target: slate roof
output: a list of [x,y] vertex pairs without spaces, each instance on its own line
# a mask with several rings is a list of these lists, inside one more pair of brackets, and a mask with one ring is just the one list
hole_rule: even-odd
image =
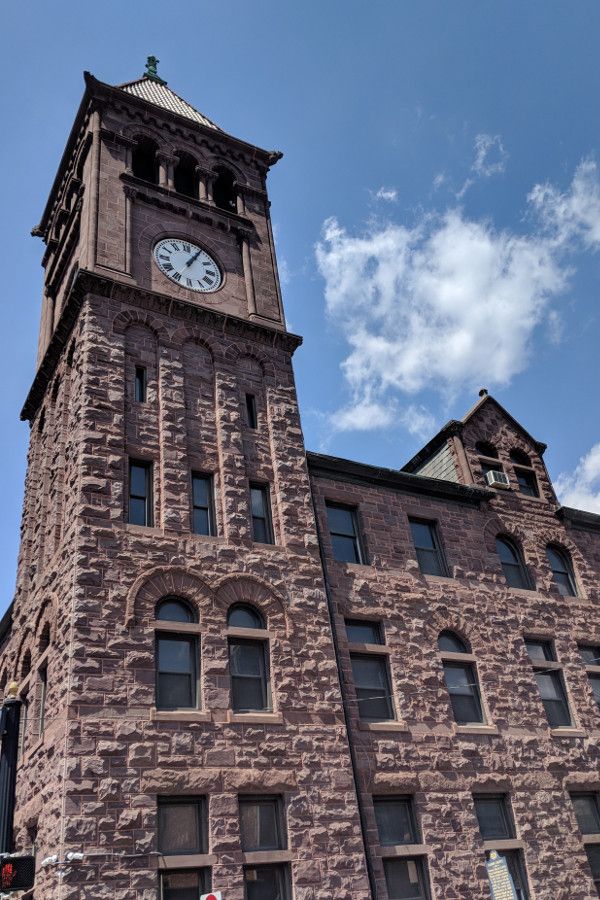
[[165,109],[196,122],[206,127],[221,131],[219,127],[173,91],[164,83],[159,82],[146,76],[141,78],[118,86],[118,88],[129,94],[133,95],[161,108]]

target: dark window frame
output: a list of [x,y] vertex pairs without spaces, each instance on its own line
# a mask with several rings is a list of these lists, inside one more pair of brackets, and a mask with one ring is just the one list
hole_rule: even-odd
[[198,891],[198,900],[204,893],[210,893],[212,886],[212,873],[210,867],[206,866],[202,867],[172,868],[159,870],[159,892],[160,900],[169,900],[165,884],[168,879],[178,875],[188,875],[193,874],[198,876],[199,886]]
[[140,365],[136,365],[134,375],[134,401],[137,403],[147,403],[147,367]]
[[[419,825],[416,815],[414,799],[413,795],[399,794],[397,795],[392,794],[388,795],[374,795],[372,798],[375,818],[377,826],[379,844],[383,847],[412,845],[421,843],[421,834]],[[383,831],[381,819],[378,815],[378,809],[382,809],[387,804],[402,804],[406,807],[408,824],[410,829],[410,839],[399,841],[386,840]]]
[[[442,664],[446,686],[454,720],[458,726],[472,726],[485,725],[486,721],[478,675],[475,662],[468,660],[462,661],[455,659],[451,660],[442,658]],[[468,694],[457,690],[453,685],[449,684],[448,670],[462,670],[465,674],[466,686],[470,689]],[[454,697],[469,697],[476,713],[477,718],[463,718],[459,710],[459,700]]]
[[[531,590],[535,589],[520,546],[510,537],[504,534],[498,534],[495,539],[495,544],[496,550],[505,579],[509,588],[514,589]],[[513,557],[514,561],[510,562],[503,560],[502,556],[499,549],[499,545],[502,545],[509,549]],[[518,577],[514,580],[520,583],[512,583],[513,577],[513,573],[518,573]]]
[[[204,536],[216,536],[217,533],[216,528],[214,498],[214,480],[212,474],[193,470],[191,472],[191,519],[192,533]],[[195,481],[203,481],[207,483],[208,505],[206,506],[200,505],[195,503]],[[200,510],[206,510],[206,514],[208,523],[208,531],[200,531],[195,528],[196,518],[195,513],[197,509]]]
[[[176,632],[168,632],[168,625],[166,629],[160,628],[155,631],[155,705],[157,710],[173,711],[178,710],[194,710],[199,709],[200,697],[200,673],[201,668],[199,635]],[[167,640],[186,643],[190,646],[190,658],[192,662],[192,671],[188,673],[171,673],[160,670],[160,651],[159,646],[161,640]],[[174,706],[161,701],[161,676],[170,674],[185,674],[190,678],[191,698],[192,703],[182,706]]]
[[[574,721],[562,668],[557,658],[553,641],[547,639],[529,638],[525,637],[524,642],[531,663],[539,694],[550,728],[566,728],[573,727]],[[552,684],[556,697],[544,698],[542,686],[549,677]],[[542,649],[543,657],[532,656],[530,651],[534,646]],[[555,716],[556,710],[562,710],[562,715]]]
[[[208,807],[206,795],[158,795],[157,800],[157,845],[160,853],[169,857],[196,854],[206,854],[208,850]],[[195,849],[186,849],[179,851],[175,851],[164,849],[161,828],[161,808],[183,806],[196,806],[196,821],[198,840]]]
[[539,484],[534,470],[520,465],[514,465],[513,468],[516,480],[519,486],[519,493],[525,496],[540,498],[540,493]]
[[[386,654],[374,653],[349,652],[353,683],[357,704],[357,715],[364,722],[395,721],[397,717],[394,703],[389,659]],[[358,684],[353,664],[354,660],[362,660],[375,661],[379,664],[384,675],[383,679],[385,692],[381,697],[361,697],[361,693],[365,691],[376,691],[377,687],[368,685],[362,686]],[[384,716],[371,716],[363,714],[364,705],[369,699],[374,700],[382,699],[386,705],[388,714]]]
[[248,884],[247,873],[258,870],[263,871],[275,872],[278,889],[278,900],[292,900],[292,883],[291,872],[289,863],[263,863],[259,864],[247,864],[243,866],[244,900],[250,900],[250,893],[248,890]]
[[[230,696],[231,708],[236,713],[273,712],[273,704],[271,681],[270,650],[268,638],[247,638],[235,635],[228,637],[228,652],[230,687]],[[258,676],[245,675],[232,672],[232,661],[231,647],[241,645],[259,647],[261,651],[259,659],[260,663],[260,672]],[[259,680],[263,704],[259,707],[248,707],[236,705],[236,691],[234,685],[236,679]]]
[[[274,537],[270,491],[270,483],[250,481],[249,486],[250,507],[251,529],[253,542],[272,546],[275,542]],[[263,509],[263,516],[254,516],[252,505],[252,491],[260,491],[262,497]],[[265,540],[261,540],[257,539],[257,533],[255,527],[255,519],[259,520],[264,522],[265,534]]]
[[[286,822],[284,797],[280,794],[258,794],[254,795],[242,794],[238,796],[241,847],[244,852],[271,851],[286,850],[288,846],[288,839]],[[254,846],[245,842],[242,824],[242,807],[256,805],[272,806],[274,813],[274,820],[276,836],[276,841],[274,845],[261,844]]]
[[[366,565],[366,556],[362,539],[359,518],[358,507],[351,505],[331,500],[325,500],[325,506],[327,523],[334,561],[344,564],[351,563],[349,564]],[[332,529],[329,514],[329,509],[347,512],[350,516],[350,521],[352,525],[352,532],[344,532]],[[340,556],[336,555],[336,539],[341,539],[352,544],[354,559],[350,560],[344,559]]]
[[246,425],[249,429],[256,430],[258,427],[258,419],[256,399],[256,395],[248,392],[245,395],[246,421]]
[[[154,522],[153,482],[154,474],[154,467],[152,461],[129,457],[128,477],[128,524],[137,525],[141,527],[154,527]],[[145,488],[145,495],[132,494],[132,472],[133,468],[138,468],[144,470]],[[132,500],[136,501],[140,500],[144,502],[144,523],[132,521]]]
[[[474,793],[473,798],[474,806],[481,836],[483,841],[498,841],[511,840],[516,837],[516,829],[509,796],[505,793]],[[501,816],[506,827],[505,833],[501,834],[495,833],[486,834],[478,810],[478,803],[495,802],[499,805]]]
[[[159,599],[156,604],[154,613],[155,621],[168,622],[175,622],[187,624],[198,624],[198,612],[188,600],[175,594],[167,594]],[[162,614],[162,608],[170,603],[178,605],[186,614],[186,618],[167,617]]]
[[[385,645],[382,626],[381,622],[376,620],[355,618],[350,617],[344,619],[347,639],[349,644],[368,644],[380,646]],[[359,640],[355,637],[352,637],[349,629],[354,628],[367,628],[371,629],[375,640]]]
[[413,856],[384,857],[383,862],[385,879],[389,900],[403,900],[402,896],[391,892],[389,871],[393,866],[400,867],[404,864],[412,863],[415,865],[419,880],[419,887],[423,891],[418,895],[414,893],[411,897],[404,895],[407,900],[413,900],[413,898],[420,900],[430,900],[431,896],[427,857],[425,855],[417,854]]
[[[425,575],[433,575],[439,577],[450,577],[450,572],[445,555],[440,535],[439,526],[437,520],[428,519],[419,517],[409,516],[408,518],[411,535],[417,559],[421,573]],[[422,547],[417,544],[417,540],[413,525],[427,526],[433,547]],[[428,571],[427,566],[424,567],[424,561],[431,558],[436,559],[436,571]]]
[[46,719],[46,710],[48,683],[48,664],[47,661],[38,669],[37,675],[38,681],[38,731],[40,739],[44,735]]
[[[563,548],[557,544],[549,543],[545,547],[547,561],[552,573],[552,578],[553,584],[562,597],[578,596],[577,586],[574,569],[572,562],[571,555]],[[563,590],[563,584],[557,576],[566,576],[567,590]],[[553,562],[552,555],[562,564],[563,568],[555,567],[555,563]]]
[[[600,835],[600,794],[596,791],[584,791],[570,791],[570,795],[576,820],[580,831],[583,836],[596,835]],[[591,799],[593,807],[593,814],[597,821],[597,830],[584,830],[575,805],[577,799]]]

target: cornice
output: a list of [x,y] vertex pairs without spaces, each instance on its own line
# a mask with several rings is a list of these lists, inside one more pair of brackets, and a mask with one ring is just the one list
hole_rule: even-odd
[[596,532],[600,532],[600,514],[590,512],[569,507],[561,506],[555,513],[559,519],[577,528]]
[[32,421],[44,398],[47,387],[51,380],[73,329],[86,296],[92,294],[108,297],[163,314],[172,315],[176,313],[179,319],[198,325],[204,325],[230,337],[247,339],[292,354],[302,344],[302,338],[294,334],[269,328],[263,325],[162,294],[145,290],[134,285],[120,283],[112,279],[84,269],[77,269],[73,276],[60,317],[48,347],[34,378],[21,412],[21,419]]

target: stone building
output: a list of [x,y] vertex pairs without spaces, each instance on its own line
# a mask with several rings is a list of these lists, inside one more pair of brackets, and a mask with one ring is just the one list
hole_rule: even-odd
[[366,900],[491,898],[490,879],[511,877],[518,898],[588,900],[598,895],[600,880],[600,626],[599,621],[600,517],[559,506],[543,461],[544,448],[485,391],[465,419],[450,422],[400,471],[305,452],[290,360],[301,339],[285,329],[266,190],[267,172],[282,155],[252,146],[224,132],[170,89],[151,62],[144,78],[114,88],[86,74],[85,92],[36,235],[43,237],[45,279],[37,371],[22,413],[31,430],[16,596],[1,625],[0,687],[16,678],[23,704],[14,848],[37,856],[35,900],[196,900],[213,888],[227,900]]

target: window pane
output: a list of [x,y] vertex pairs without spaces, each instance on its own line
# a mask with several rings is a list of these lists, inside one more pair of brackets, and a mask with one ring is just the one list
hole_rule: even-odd
[[438,545],[434,523],[409,520],[413,540],[420,569],[423,574],[438,575],[447,575],[446,567]]
[[252,515],[259,518],[263,518],[266,517],[265,492],[263,487],[251,487],[251,507]]
[[597,796],[593,794],[573,794],[572,797],[573,806],[580,829],[583,834],[600,834],[600,813]]
[[600,675],[590,675],[589,678],[595,700],[600,708]]
[[429,896],[426,886],[422,860],[417,857],[404,859],[384,860],[384,864],[389,900],[420,900]]
[[135,386],[134,393],[135,401],[140,402],[145,402],[146,398],[146,368],[138,366],[135,370]]
[[158,690],[157,707],[165,709],[188,708],[195,708],[195,687],[191,676],[187,675],[166,674],[160,673],[158,681]]
[[246,394],[246,404],[247,424],[251,429],[256,429],[257,425],[257,420],[256,405],[255,396],[251,394]]
[[157,707],[162,708],[196,708],[196,667],[197,643],[196,638],[157,636]]
[[539,493],[537,485],[537,480],[534,473],[522,470],[515,469],[515,472],[519,486],[520,492],[527,496],[531,496],[535,497],[539,496]]
[[240,798],[240,823],[242,843],[242,850],[247,851],[284,849],[283,832],[281,824],[281,804],[279,798],[255,799]]
[[246,867],[244,871],[244,880],[246,900],[289,900],[290,895],[289,888],[289,874],[286,866],[259,866],[255,867]]
[[177,872],[162,872],[161,877],[161,900],[199,900],[200,896],[210,890],[209,869],[189,870]]
[[496,538],[496,545],[497,552],[500,558],[503,571],[509,586],[516,588],[524,588],[526,589],[530,587],[529,580],[525,568],[517,551],[510,542],[504,539]]
[[206,535],[210,535],[211,532],[210,525],[209,509],[194,508],[193,513],[193,530],[195,534]]
[[457,724],[483,723],[483,718],[479,695],[479,691],[475,672],[472,666],[444,662],[443,665],[445,678],[449,693],[454,716]]
[[600,894],[600,845],[594,845],[590,844],[585,847],[595,884]]
[[380,657],[351,655],[351,662],[358,703],[359,716],[364,719],[393,719],[394,717],[386,660]]
[[156,615],[158,620],[162,620],[182,622],[192,622],[194,617],[187,604],[176,599],[167,599],[160,602],[158,606]]
[[159,850],[163,853],[171,854],[184,853],[199,853],[204,852],[204,846],[201,837],[201,805],[199,801],[189,802],[167,802],[159,799],[158,815]]
[[235,711],[242,712],[266,710],[269,706],[265,696],[265,686],[262,679],[232,677],[231,683],[232,693],[232,707]]
[[334,557],[336,561],[355,563],[360,563],[361,561],[356,538],[343,536],[332,534],[331,538]]
[[442,564],[441,560],[437,551],[430,551],[417,548],[416,553],[420,569],[423,574],[438,575],[445,575],[445,569]]
[[146,517],[147,505],[145,499],[131,498],[129,505],[129,524],[144,525],[147,525]]
[[228,625],[232,627],[257,628],[261,629],[264,628],[264,624],[258,612],[248,606],[241,605],[232,607],[228,614]]
[[556,727],[567,726],[571,724],[571,719],[559,672],[552,671],[548,672],[544,671],[537,671],[535,674],[543,704],[551,727]]
[[581,657],[586,665],[600,665],[600,647],[589,645],[583,645],[579,647]]
[[361,643],[382,644],[381,631],[379,623],[359,620],[346,620],[346,631],[349,642]]
[[208,507],[210,502],[210,478],[193,475],[193,502],[195,506]]
[[232,642],[230,644],[230,663],[231,673],[235,675],[250,676],[259,676],[262,674],[264,650],[262,642]]
[[350,509],[332,505],[327,505],[327,509],[328,525],[331,532],[340,535],[355,536],[354,515],[354,511]]
[[525,640],[525,646],[530,659],[535,660],[537,659],[550,661],[554,660],[554,655],[552,645],[550,642],[543,641]]
[[270,697],[268,687],[266,648],[263,642],[240,641],[230,640],[229,645],[230,673],[233,710],[241,711],[264,710],[270,708]]
[[260,543],[269,543],[266,519],[253,517],[252,523],[253,541]]
[[513,838],[514,834],[505,799],[504,797],[476,797],[475,802],[475,808],[479,824],[481,835],[484,840],[496,840]]
[[436,549],[434,538],[432,525],[429,523],[411,520],[410,524],[413,540],[416,548],[434,550]]
[[450,652],[465,653],[469,651],[463,641],[455,634],[449,631],[445,631],[440,634],[438,640],[438,646],[441,651]]
[[412,811],[412,802],[409,797],[405,799],[395,798],[374,798],[374,806],[380,844],[384,845],[411,844],[418,842]]
[[134,464],[132,464],[130,468],[130,489],[131,495],[138,497],[145,497],[147,492],[147,467]]
[[159,670],[162,672],[177,673],[190,673],[192,668],[192,639],[175,637],[170,638],[164,637],[159,637],[158,643]]

